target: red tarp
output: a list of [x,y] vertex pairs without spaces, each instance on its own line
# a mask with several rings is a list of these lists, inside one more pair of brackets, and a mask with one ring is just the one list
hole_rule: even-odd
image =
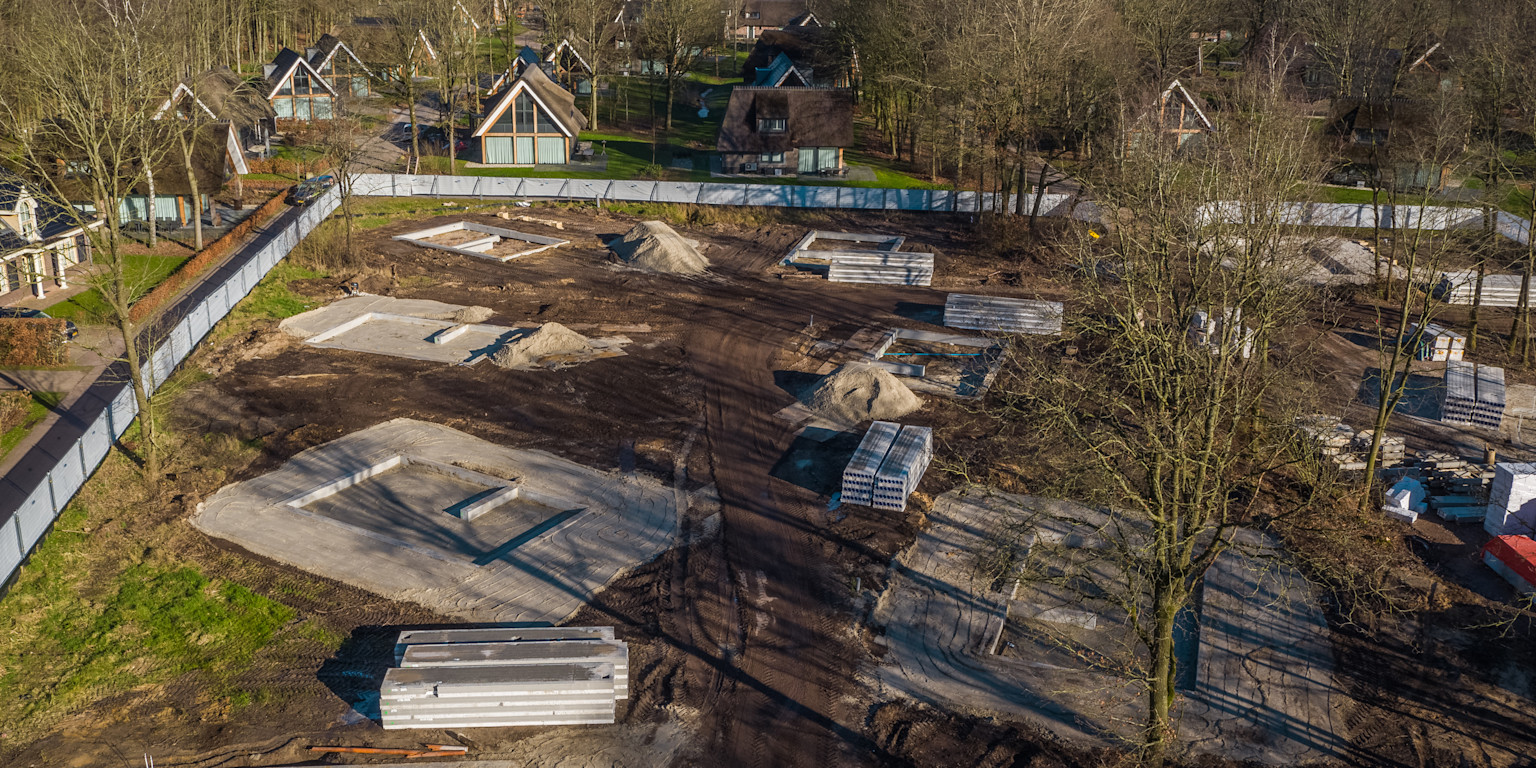
[[1502,535],[1490,540],[1485,546],[1483,552],[1492,554],[1512,571],[1531,585],[1536,586],[1536,540],[1522,536]]

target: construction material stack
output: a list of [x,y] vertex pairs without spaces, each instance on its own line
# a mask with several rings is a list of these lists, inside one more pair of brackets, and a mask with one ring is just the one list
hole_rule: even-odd
[[1475,271],[1467,270],[1441,273],[1441,278],[1435,289],[1435,295],[1445,303],[1469,305],[1475,302],[1484,307],[1517,307],[1521,288],[1522,276],[1509,274],[1483,275],[1481,282],[1481,290],[1478,289],[1478,277]]
[[1536,593],[1536,541],[1524,536],[1500,535],[1489,541],[1482,550],[1483,561],[1492,569],[1524,595]]
[[[1241,326],[1241,308],[1224,308],[1220,313],[1213,314],[1203,310],[1195,310],[1192,315],[1187,335],[1191,343],[1197,346],[1209,349],[1214,356],[1219,352],[1224,339],[1230,334],[1229,344],[1240,345],[1239,353],[1243,359],[1250,358],[1253,352],[1256,336],[1255,330]],[[1229,330],[1228,325],[1236,327]]]
[[926,427],[898,425],[890,422],[876,421],[871,426],[843,472],[841,502],[895,511],[904,511],[907,498],[917,487],[932,458],[932,430]]
[[1420,335],[1420,324],[1414,323],[1409,325],[1407,332],[1404,337],[1404,343],[1412,349],[1414,360],[1442,362],[1463,360],[1466,338],[1435,324],[1425,324]]
[[1462,361],[1448,361],[1445,373],[1441,421],[1445,423],[1471,425],[1497,430],[1502,422],[1506,399],[1503,372],[1501,368]]
[[628,644],[614,639],[613,627],[541,628],[487,628],[401,632],[396,644],[396,667],[387,671],[379,695],[384,729],[531,726],[615,723],[616,700],[627,699]]
[[933,253],[885,251],[840,251],[829,254],[828,280],[832,282],[929,286],[932,282],[934,271],[934,257]]
[[[1315,443],[1320,454],[1334,463],[1340,470],[1363,470],[1366,466],[1366,460],[1370,453],[1373,434],[1371,430],[1356,431],[1338,417],[1325,414],[1313,414],[1297,418],[1296,425],[1300,431]],[[1384,435],[1378,447],[1378,468],[1394,467],[1402,463],[1405,455],[1405,444],[1402,438]]]
[[891,422],[877,421],[871,425],[844,471],[842,479],[841,502],[847,504],[870,505],[878,471],[884,459],[901,429],[900,425]]
[[1536,531],[1536,464],[1522,463],[1497,463],[1495,467],[1484,518],[1484,527],[1487,532],[1496,536],[1507,534],[1530,534]]
[[945,306],[944,325],[949,327],[983,331],[1045,335],[1058,335],[1062,332],[1063,303],[1057,302],[949,293]]
[[909,426],[902,427],[881,465],[877,474],[870,504],[874,508],[900,512],[905,510],[907,498],[917,487],[932,458],[932,432],[929,427]]

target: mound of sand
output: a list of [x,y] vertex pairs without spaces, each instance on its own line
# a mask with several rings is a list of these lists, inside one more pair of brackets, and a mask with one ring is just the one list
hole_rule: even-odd
[[676,274],[699,274],[705,272],[710,262],[699,252],[695,244],[685,239],[669,226],[662,221],[646,221],[637,225],[621,238],[608,246],[620,259],[631,266],[654,272]]
[[519,368],[531,366],[541,359],[553,355],[575,355],[592,353],[593,349],[586,337],[558,323],[551,322],[545,324],[536,330],[503,346],[492,354],[491,361],[502,368]]
[[851,363],[842,366],[823,378],[809,389],[804,398],[806,405],[824,417],[843,423],[852,424],[870,420],[890,420],[897,419],[920,408],[923,401],[892,374],[881,368],[863,363]]
[[494,315],[494,311],[489,308],[481,306],[469,306],[456,311],[449,319],[462,324],[472,324],[481,323],[488,319]]

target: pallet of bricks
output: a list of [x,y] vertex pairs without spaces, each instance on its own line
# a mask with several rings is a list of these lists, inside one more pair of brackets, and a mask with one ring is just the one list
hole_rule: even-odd
[[1443,519],[1454,522],[1476,521],[1483,518],[1489,483],[1495,472],[1484,466],[1447,453],[1426,451],[1419,453],[1404,463],[1405,467],[1415,471],[1424,485],[1428,495],[1427,506]]
[[1419,323],[1411,323],[1403,338],[1403,344],[1411,349],[1415,360],[1441,362],[1462,360],[1465,352],[1466,338],[1435,324],[1424,324],[1421,335]]
[[917,487],[932,458],[932,432],[930,428],[876,421],[872,424],[844,471],[841,498],[844,503],[855,504],[894,511],[904,511],[907,498]]
[[395,651],[396,667],[387,670],[380,692],[381,721],[385,729],[573,725],[615,723],[617,700],[627,699],[628,644],[614,639],[613,627],[548,627],[544,628],[490,628],[406,631],[399,634]]
[[[1324,414],[1313,414],[1297,419],[1297,428],[1316,445],[1320,454],[1329,459],[1341,470],[1365,470],[1367,463],[1364,458],[1369,454],[1373,431],[1367,430],[1357,432],[1338,417]],[[1404,459],[1405,447],[1402,438],[1384,436],[1379,447],[1378,467],[1386,468],[1398,465]]]
[[1447,361],[1441,403],[1441,421],[1445,423],[1477,426],[1497,430],[1501,425],[1506,401],[1503,369],[1464,361]]

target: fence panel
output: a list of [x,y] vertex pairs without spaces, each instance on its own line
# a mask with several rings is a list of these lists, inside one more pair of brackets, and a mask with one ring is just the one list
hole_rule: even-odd
[[595,180],[573,179],[568,181],[562,195],[566,198],[584,200],[595,200],[609,197],[610,182],[606,180]]
[[[211,295],[193,307],[188,316],[189,328],[193,345],[201,341],[211,328],[212,324],[209,305],[212,300]],[[220,291],[214,291],[215,295]],[[186,358],[183,354],[182,359]]]
[[107,412],[111,429],[111,435],[114,440],[120,437],[128,428],[137,412],[137,403],[131,386],[124,384],[112,400]]
[[49,473],[49,484],[51,485],[53,505],[49,507],[50,520],[56,508],[63,508],[84,483],[87,475],[77,443],[60,457],[57,464]]
[[560,197],[565,184],[565,180],[559,179],[525,179],[521,189],[521,195],[525,197],[554,198]]
[[908,211],[927,211],[929,206],[928,190],[918,189],[891,189],[886,196],[886,208]]
[[697,195],[697,203],[704,205],[746,205],[747,184],[711,183],[700,185]]
[[103,461],[110,450],[113,438],[110,432],[110,412],[103,412],[92,425],[88,428],[82,437],[80,443],[82,456],[86,466],[97,466]]
[[685,204],[699,203],[705,185],[701,182],[657,182],[652,200],[658,202]]
[[636,202],[646,202],[651,200],[657,186],[657,182],[640,180],[641,181],[613,181],[608,190],[608,198],[615,201]]
[[791,187],[776,185],[746,185],[744,199],[747,205],[777,207],[787,207],[792,205]]
[[53,506],[49,480],[45,478],[44,482],[28,498],[22,505],[13,519],[16,525],[16,531],[19,535],[18,546],[24,551],[30,551],[54,520],[57,514]]
[[[189,316],[173,327],[166,340],[162,342],[161,348],[156,350],[157,354],[164,350],[169,350],[170,360],[169,366],[173,367],[186,357],[190,353],[195,338],[195,331],[192,325],[192,320]],[[165,379],[157,377],[157,383],[163,383]]]
[[362,196],[394,196],[394,176],[387,174],[356,174],[352,177],[351,188],[352,194]]
[[24,555],[18,519],[14,517],[0,525],[0,573],[8,576],[20,567]]

